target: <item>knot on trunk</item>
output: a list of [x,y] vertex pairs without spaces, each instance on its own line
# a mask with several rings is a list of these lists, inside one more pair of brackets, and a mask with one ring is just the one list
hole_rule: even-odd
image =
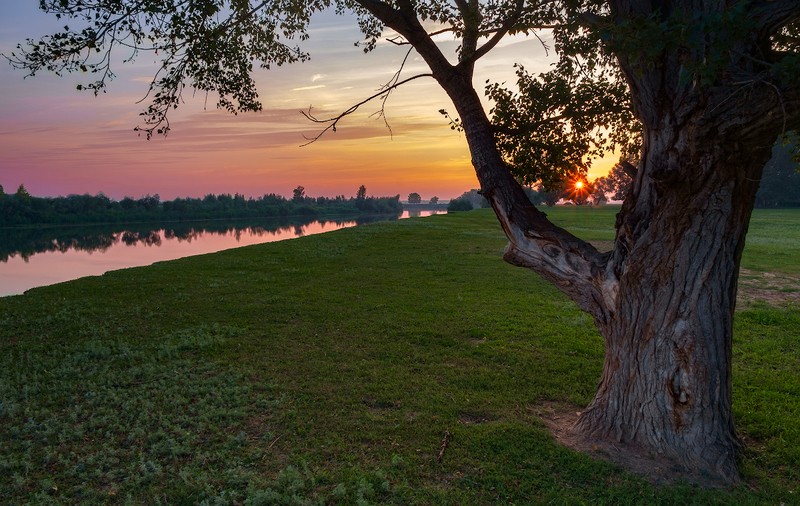
[[689,395],[687,390],[688,376],[684,370],[677,370],[673,375],[671,389],[673,398],[675,399],[677,403],[684,404],[688,403]]

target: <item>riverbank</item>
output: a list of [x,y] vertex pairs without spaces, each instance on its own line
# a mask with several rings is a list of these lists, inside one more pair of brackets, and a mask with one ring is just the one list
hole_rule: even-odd
[[[377,224],[288,241],[254,246],[108,273],[0,299],[0,496],[13,503],[58,501],[68,503],[131,502],[307,504],[328,503],[432,504],[561,503],[652,504],[790,504],[796,501],[800,479],[800,377],[800,311],[789,295],[796,293],[800,250],[800,212],[755,213],[743,264],[754,283],[751,298],[739,303],[734,342],[734,415],[747,446],[741,465],[746,484],[733,490],[709,491],[680,485],[660,487],[556,444],[541,419],[553,410],[582,410],[594,392],[602,363],[603,345],[590,319],[545,281],[500,260],[505,242],[490,211],[471,212]],[[549,217],[602,247],[612,241],[615,209],[548,208]],[[786,297],[761,298],[758,289]],[[781,279],[779,287],[763,281]]]
[[[399,215],[352,215],[325,219],[303,218],[279,218],[256,220],[215,220],[113,225],[82,225],[38,228],[0,229],[0,296],[19,294],[30,288],[66,281],[89,275],[100,275],[110,270],[149,265],[155,262],[175,259],[248,245],[285,240],[374,222],[401,219],[412,215],[407,211]],[[416,216],[425,216],[433,213],[423,211]]]

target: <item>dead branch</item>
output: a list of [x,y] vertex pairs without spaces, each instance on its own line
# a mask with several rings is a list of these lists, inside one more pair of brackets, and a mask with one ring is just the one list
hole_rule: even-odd
[[323,136],[328,130],[335,132],[338,124],[342,119],[357,111],[360,107],[373,100],[381,98],[381,105],[379,110],[369,116],[383,118],[386,127],[392,136],[392,130],[386,118],[385,109],[388,98],[393,90],[411,81],[424,77],[433,77],[432,73],[419,74],[400,81],[400,75],[413,49],[412,47],[406,54],[399,68],[389,81],[380,87],[378,92],[357,103],[336,116],[325,119],[321,119],[314,116],[311,111],[311,106],[307,111],[300,111],[307,119],[315,123],[328,124],[325,128],[314,137],[303,137],[308,141],[300,146],[303,147],[315,142]]
[[437,463],[442,463],[443,457],[446,450],[450,442],[451,434],[449,430],[445,430],[443,438],[440,445],[440,449],[437,456]]

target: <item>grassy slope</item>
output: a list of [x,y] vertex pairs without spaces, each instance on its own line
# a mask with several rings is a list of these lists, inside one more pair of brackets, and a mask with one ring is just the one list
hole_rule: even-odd
[[[704,491],[685,486],[657,487],[555,444],[538,417],[547,404],[584,406],[592,396],[602,364],[602,343],[590,320],[547,283],[500,260],[504,241],[490,212],[475,212],[380,224],[118,271],[0,299],[0,496],[12,502],[111,502],[228,503],[247,500],[252,504],[363,503],[413,504],[560,503],[624,504],[797,503],[800,468],[800,310],[791,304],[778,308],[755,302],[740,312],[736,323],[734,376],[736,420],[749,445],[742,466],[751,486],[729,491]],[[800,243],[800,212],[759,212],[754,219],[744,265],[749,269],[797,274]],[[551,216],[590,240],[611,241],[614,209],[553,209]],[[450,435],[440,463],[438,458],[446,430]]]

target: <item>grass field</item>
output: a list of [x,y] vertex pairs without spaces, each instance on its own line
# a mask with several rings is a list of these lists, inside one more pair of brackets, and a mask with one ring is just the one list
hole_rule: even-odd
[[[108,273],[0,299],[0,503],[273,504],[800,504],[800,309],[796,297],[800,284],[800,211],[759,211],[754,217],[743,264],[742,296],[734,336],[734,408],[737,427],[747,444],[741,464],[746,484],[732,490],[703,490],[684,485],[656,487],[636,476],[557,445],[541,421],[542,414],[554,406],[579,410],[590,400],[601,372],[603,345],[589,317],[536,275],[505,264],[500,257],[505,243],[490,211],[477,211],[367,226]],[[613,239],[614,208],[547,210],[553,220],[601,246]]]

